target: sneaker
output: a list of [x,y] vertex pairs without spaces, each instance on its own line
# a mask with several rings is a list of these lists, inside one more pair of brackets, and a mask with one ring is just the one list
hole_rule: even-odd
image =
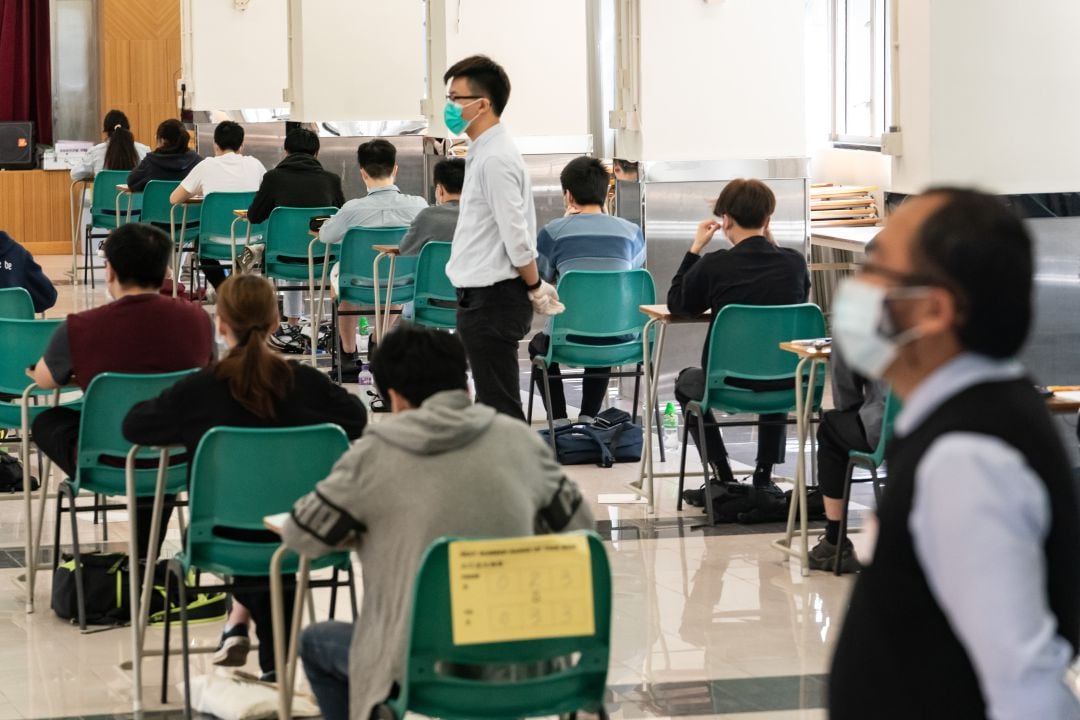
[[595,421],[595,417],[588,415],[583,414],[578,416],[577,424],[593,425]]
[[[837,546],[829,541],[822,535],[817,543],[808,553],[810,569],[834,572]],[[859,571],[861,567],[854,550],[852,542],[849,538],[845,538],[841,555],[841,573],[854,573]]]
[[259,678],[260,682],[272,683],[276,683],[276,671],[262,672]]
[[212,663],[219,666],[234,667],[240,667],[246,664],[248,652],[250,651],[251,645],[246,624],[239,624],[233,626],[222,633],[219,645],[212,658]]
[[305,351],[305,339],[302,329],[299,325],[291,325],[287,323],[281,323],[280,328],[267,338],[268,344],[274,349],[280,352],[288,354],[303,354]]

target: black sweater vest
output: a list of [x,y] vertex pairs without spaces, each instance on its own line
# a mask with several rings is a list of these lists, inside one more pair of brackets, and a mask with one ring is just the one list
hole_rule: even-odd
[[986,717],[985,703],[973,665],[930,590],[915,551],[909,528],[917,464],[934,441],[949,432],[967,432],[996,437],[1018,450],[1046,486],[1052,509],[1051,528],[1044,546],[1048,575],[1046,590],[1050,607],[1057,620],[1058,632],[1076,648],[1080,633],[1080,523],[1071,469],[1043,400],[1026,379],[976,385],[949,399],[909,435],[894,440],[888,454],[888,484],[879,512],[879,534],[872,563],[858,577],[833,661],[829,687],[830,720],[854,718],[947,718],[954,720]]

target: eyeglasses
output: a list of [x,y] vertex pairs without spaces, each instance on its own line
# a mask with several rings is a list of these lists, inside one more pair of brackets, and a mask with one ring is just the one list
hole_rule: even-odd
[[912,273],[906,273],[890,269],[872,262],[866,262],[860,266],[860,273],[877,275],[892,281],[900,286],[909,287],[938,286],[944,285],[941,281],[926,274]]
[[445,96],[447,101],[451,102],[456,103],[461,100],[476,100],[484,98],[484,96],[473,96],[457,95],[449,94]]

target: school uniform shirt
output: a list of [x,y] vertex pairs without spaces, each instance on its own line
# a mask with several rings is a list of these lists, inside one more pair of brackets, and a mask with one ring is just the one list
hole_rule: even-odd
[[[108,148],[108,140],[94,146],[88,151],[81,164],[71,170],[71,176],[73,180],[91,179],[99,172],[104,169],[105,156]],[[133,142],[140,162],[152,150],[147,146],[138,142]]]
[[213,192],[245,192],[258,190],[266,170],[260,161],[253,157],[232,152],[221,155],[207,158],[193,167],[181,183],[181,187],[190,193],[203,196]]
[[319,232],[320,239],[326,244],[336,244],[341,242],[349,229],[355,227],[408,227],[414,219],[428,204],[422,197],[402,193],[394,184],[369,190],[366,196],[346,202],[336,214],[324,223]]
[[460,213],[450,258],[446,267],[447,276],[456,288],[474,288],[487,287],[519,276],[517,268],[526,266],[537,257],[535,209],[530,179],[520,152],[505,127],[500,123],[486,130],[470,145],[466,161],[466,171],[460,203]]

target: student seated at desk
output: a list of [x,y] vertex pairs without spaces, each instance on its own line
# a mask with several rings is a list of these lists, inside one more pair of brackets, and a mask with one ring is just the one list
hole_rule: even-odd
[[[267,347],[266,338],[279,324],[275,287],[266,279],[253,275],[235,275],[223,283],[218,294],[216,328],[230,350],[217,364],[182,380],[156,398],[136,405],[124,420],[123,433],[130,442],[146,445],[183,444],[191,458],[204,434],[215,426],[264,427],[302,426],[328,422],[340,425],[351,440],[358,438],[366,425],[366,412],[360,399],[334,384],[329,378],[307,365],[285,361]],[[273,640],[269,594],[259,591],[237,592],[230,617],[212,662],[227,666],[244,666],[249,648],[248,625],[253,618],[260,644],[259,661],[264,678],[271,679],[274,673]],[[286,633],[291,622],[292,608],[286,609]],[[287,601],[291,603],[292,593],[286,593]],[[245,578],[234,578],[243,585]]]
[[[103,306],[71,315],[56,329],[42,357],[27,374],[42,388],[49,389],[75,384],[85,391],[94,377],[103,372],[140,373],[164,373],[205,367],[211,362],[215,348],[211,320],[201,307],[179,298],[166,297],[159,292],[171,260],[172,242],[163,231],[145,224],[130,223],[112,231],[103,244],[107,290],[113,301]],[[81,412],[64,406],[44,410],[33,422],[32,431],[36,444],[70,479],[75,476]],[[148,546],[153,498],[144,498],[138,502],[138,556],[145,557]],[[158,542],[163,538],[171,508],[167,505]]]
[[168,119],[160,123],[156,131],[156,148],[145,156],[136,168],[129,173],[127,181],[130,190],[137,192],[143,190],[148,182],[152,180],[178,181],[184,179],[196,165],[203,160],[202,156],[189,148],[190,134],[186,127],[177,119]]
[[[560,175],[566,209],[565,216],[552,221],[539,231],[537,242],[537,265],[541,278],[555,285],[558,277],[572,270],[609,271],[628,270],[642,267],[645,259],[645,244],[641,228],[631,222],[604,213],[603,206],[607,195],[609,172],[598,159],[580,156],[569,162]],[[611,367],[585,368],[579,422],[590,424],[601,409]],[[551,399],[545,398],[540,369],[533,369],[533,375],[545,404],[551,403],[551,414],[557,426],[568,424],[566,404],[562,379],[550,378]],[[547,333],[539,332],[529,343],[530,358],[547,354],[550,338]],[[561,371],[557,363],[549,367],[549,374],[556,375]],[[626,341],[623,336],[611,340],[618,342]]]
[[593,517],[576,486],[564,476],[549,447],[526,425],[469,399],[465,350],[456,335],[403,323],[384,338],[373,355],[372,369],[380,394],[389,400],[393,414],[374,426],[337,462],[330,474],[314,491],[297,502],[282,531],[285,545],[313,558],[343,547],[357,551],[363,571],[362,611],[356,623],[322,622],[306,628],[300,640],[300,658],[326,720],[369,717],[373,705],[385,700],[402,677],[414,578],[424,551],[438,537],[507,537],[594,527]]
[[[728,304],[780,305],[806,303],[811,285],[804,256],[796,250],[777,246],[769,237],[769,222],[777,204],[773,193],[763,182],[753,179],[737,179],[729,182],[720,193],[713,211],[715,218],[700,222],[690,249],[672,281],[667,300],[671,313],[695,317],[710,309],[714,317]],[[786,435],[786,414],[766,414],[759,416],[757,463],[753,476],[754,495],[761,501],[783,495],[771,479],[773,465],[783,461]],[[702,368],[685,368],[676,379],[675,396],[685,412],[687,402],[704,396],[710,332],[706,332],[702,356]],[[707,424],[716,420],[710,415],[706,420],[707,459],[713,470],[713,480],[720,482],[734,481],[719,428]],[[701,255],[704,249],[719,230],[732,247]],[[703,507],[705,494],[703,485],[699,490],[684,490],[683,500],[689,504]],[[696,422],[687,425],[696,445],[700,442]]]
[[93,179],[100,170],[132,170],[149,153],[150,148],[144,144],[136,142],[131,132],[128,118],[122,111],[113,109],[104,115],[102,132],[106,135],[106,140],[92,147],[88,152],[79,166],[71,170],[71,176],[73,180]]
[[465,159],[453,157],[443,159],[437,162],[433,170],[433,180],[435,187],[435,205],[421,209],[411,223],[408,231],[401,241],[399,251],[401,256],[410,256],[419,255],[424,245],[430,242],[452,242],[459,215],[461,194],[465,175]]
[[57,300],[57,290],[27,249],[12,238],[5,232],[0,229],[0,288],[22,287],[30,293],[35,313],[40,313],[52,307]]
[[[214,134],[214,157],[207,158],[194,167],[171,194],[170,201],[174,204],[180,204],[196,196],[203,196],[215,192],[245,192],[258,190],[266,169],[257,158],[241,154],[245,133],[243,126],[233,121],[223,121],[216,126]],[[217,289],[225,279],[225,273],[217,259],[203,259],[203,273],[210,284]]]

